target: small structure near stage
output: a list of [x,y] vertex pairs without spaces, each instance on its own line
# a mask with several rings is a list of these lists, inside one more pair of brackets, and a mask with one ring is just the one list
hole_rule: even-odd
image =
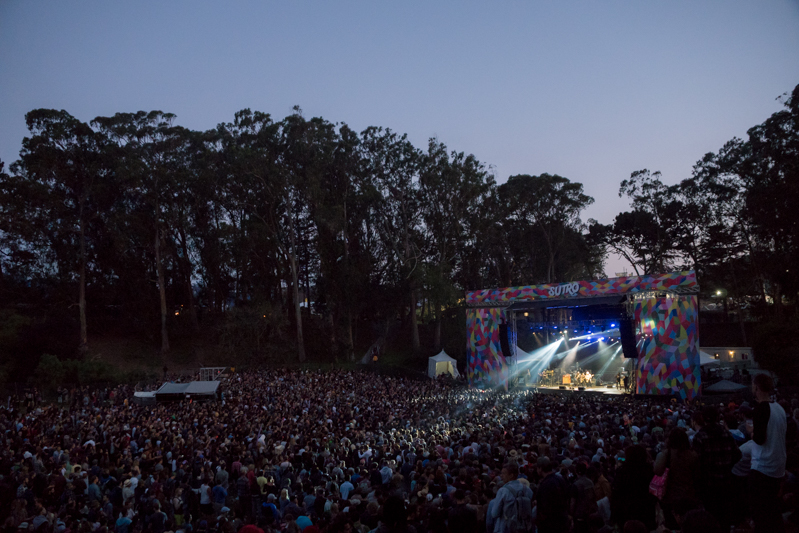
[[132,403],[136,405],[155,405],[156,403],[155,391],[138,391],[133,394]]
[[199,381],[221,381],[224,376],[226,371],[229,367],[201,367],[199,374]]
[[705,392],[712,393],[728,393],[741,392],[746,390],[749,388],[745,385],[743,385],[727,380],[722,380],[718,382],[705,388]]
[[431,378],[435,378],[441,374],[448,373],[457,379],[460,375],[457,368],[457,361],[451,357],[442,349],[440,353],[435,356],[430,357],[428,361],[428,376]]
[[171,382],[163,384],[155,393],[155,400],[158,402],[174,402],[189,399],[196,401],[209,401],[218,399],[220,381],[193,381],[188,383],[179,383]]

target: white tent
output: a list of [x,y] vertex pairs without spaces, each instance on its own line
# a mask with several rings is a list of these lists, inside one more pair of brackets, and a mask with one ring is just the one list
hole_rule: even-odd
[[451,357],[442,349],[441,353],[429,358],[428,365],[428,375],[430,378],[434,378],[443,373],[449,372],[455,378],[460,377],[457,368],[456,360]]
[[714,364],[719,364],[719,361],[712,356],[706,352],[699,350],[700,360],[700,366],[704,366]]
[[728,380],[722,380],[709,386],[704,389],[705,392],[718,392],[723,393],[736,392],[744,390],[748,388],[747,386],[743,385],[737,384]]

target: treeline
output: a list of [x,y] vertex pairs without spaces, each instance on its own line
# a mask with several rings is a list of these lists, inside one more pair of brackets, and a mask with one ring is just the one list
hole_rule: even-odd
[[612,224],[591,223],[588,241],[620,254],[630,262],[637,273],[668,271],[685,266],[697,270],[704,295],[709,297],[727,296],[732,306],[751,310],[751,316],[760,317],[772,313],[777,317],[784,315],[785,303],[795,307],[799,285],[799,251],[799,85],[790,93],[781,97],[784,108],[748,131],[746,139],[733,138],[717,152],[707,154],[694,165],[692,176],[670,187],[664,184],[659,173],[646,170],[634,172],[629,179],[622,181],[619,194],[630,198],[632,210],[618,214]]
[[[435,138],[421,151],[404,136],[376,126],[357,134],[345,124],[304,118],[299,109],[279,122],[263,113],[244,110],[211,131],[193,131],[175,124],[175,116],[160,112],[123,113],[83,123],[64,111],[39,109],[26,114],[30,136],[23,139],[20,157],[0,179],[0,271],[4,303],[37,309],[38,314],[67,313],[78,319],[76,349],[85,354],[92,338],[108,326],[108,315],[125,331],[158,332],[161,352],[170,352],[173,330],[267,357],[270,345],[290,343],[300,361],[306,360],[304,326],[308,320],[327,337],[324,353],[312,354],[323,359],[352,359],[357,345],[366,347],[398,321],[416,350],[420,345],[418,320],[434,323],[434,345],[441,345],[440,327],[443,310],[456,305],[464,288],[593,276],[601,268],[600,254],[586,244],[578,212],[592,201],[580,185],[558,176],[518,176],[498,188],[488,168],[474,156],[450,150]],[[511,209],[524,214],[510,224]]]
[[[0,349],[19,354],[41,334],[58,335],[60,346],[39,345],[40,351],[86,354],[97,336],[110,333],[146,338],[166,354],[177,339],[208,343],[262,360],[273,357],[277,346],[285,346],[298,360],[351,360],[377,338],[393,332],[413,350],[442,346],[442,323],[468,289],[575,280],[602,276],[604,259],[611,251],[625,256],[639,274],[695,267],[705,290],[724,288],[740,305],[767,312],[767,302],[794,301],[798,288],[796,271],[799,188],[796,177],[798,93],[795,89],[782,111],[698,162],[691,177],[674,186],[663,185],[659,174],[641,170],[622,182],[619,194],[630,198],[632,208],[607,225],[581,219],[582,211],[593,202],[580,184],[557,175],[517,175],[498,186],[488,165],[433,138],[423,150],[392,130],[373,126],[361,132],[318,118],[306,119],[299,108],[282,120],[245,109],[210,131],[192,131],[176,124],[176,116],[158,111],[118,114],[83,123],[65,111],[38,109],[26,114],[29,136],[23,139],[19,159],[0,173]],[[420,339],[420,325],[430,336]]]

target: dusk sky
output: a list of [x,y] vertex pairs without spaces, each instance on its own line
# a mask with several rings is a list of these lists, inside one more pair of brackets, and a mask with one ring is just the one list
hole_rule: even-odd
[[[321,116],[333,122],[345,122],[358,131],[375,124],[403,132],[421,149],[432,135],[455,150],[471,153],[491,167],[500,184],[513,174],[556,173],[581,183],[596,202],[583,215],[608,224],[628,203],[618,197],[619,182],[637,169],[661,170],[667,184],[689,177],[694,162],[782,108],[776,98],[799,84],[799,0],[438,2],[397,1],[67,2],[0,0],[0,158],[8,165],[16,159],[25,130],[24,114],[34,108],[62,108],[84,121],[118,112],[156,109],[176,113],[179,125],[204,130],[231,119],[242,107],[267,112],[280,120],[300,104],[306,117]],[[612,257],[605,270],[610,276],[625,267],[621,261]]]

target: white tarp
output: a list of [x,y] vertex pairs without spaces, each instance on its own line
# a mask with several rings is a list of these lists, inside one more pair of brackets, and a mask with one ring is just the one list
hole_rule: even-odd
[[738,384],[728,380],[722,380],[709,386],[704,389],[705,392],[735,392],[744,390],[748,388],[747,386]]
[[434,378],[443,373],[449,373],[455,378],[459,377],[456,360],[451,357],[443,350],[435,356],[429,358],[428,365],[428,375],[430,378]]
[[152,405],[156,403],[155,391],[138,391],[133,394],[132,403],[139,405]]
[[714,364],[719,364],[719,361],[712,356],[706,352],[699,350],[700,360],[700,366],[704,366]]

